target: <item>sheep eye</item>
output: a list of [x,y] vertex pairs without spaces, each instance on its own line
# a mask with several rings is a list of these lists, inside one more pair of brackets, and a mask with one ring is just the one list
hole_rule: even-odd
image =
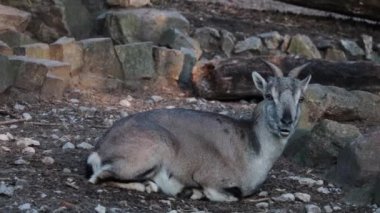
[[299,99],[299,103],[300,103],[304,102],[305,98],[304,97],[300,97]]
[[273,96],[271,94],[267,94],[266,93],[265,98],[269,100],[273,100]]

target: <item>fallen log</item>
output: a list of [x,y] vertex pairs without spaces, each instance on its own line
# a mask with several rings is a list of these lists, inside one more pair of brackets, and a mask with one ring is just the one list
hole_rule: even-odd
[[[273,75],[270,70],[260,58],[231,58],[214,61],[199,62],[193,70],[193,84],[196,94],[201,97],[208,99],[225,100],[233,100],[257,97],[262,97],[259,92],[254,86],[251,76],[252,71],[257,71],[265,78]],[[317,83],[325,85],[342,87],[348,90],[362,90],[372,92],[380,92],[380,64],[365,61],[349,62],[334,62],[317,59],[311,60],[299,59],[292,57],[275,56],[265,58],[265,59],[279,66],[286,75],[292,68],[308,62],[311,63],[300,73],[299,79],[305,78],[308,74],[312,75],[311,83]]]
[[352,0],[311,0],[307,1],[303,0],[276,0],[283,2],[306,7],[314,9],[318,9],[320,10],[333,12],[345,15],[358,17],[373,20],[379,22],[380,20],[380,0],[368,0],[364,1]]

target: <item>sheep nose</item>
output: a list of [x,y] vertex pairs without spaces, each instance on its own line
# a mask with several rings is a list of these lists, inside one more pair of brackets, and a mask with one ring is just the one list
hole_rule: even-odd
[[293,122],[294,121],[290,118],[288,117],[285,117],[281,118],[281,120],[282,124],[287,125],[291,125]]

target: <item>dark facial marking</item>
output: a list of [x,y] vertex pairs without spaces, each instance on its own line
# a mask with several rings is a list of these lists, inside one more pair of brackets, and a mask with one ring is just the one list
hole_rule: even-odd
[[261,147],[260,143],[258,142],[258,138],[256,134],[253,130],[253,125],[255,125],[256,121],[256,120],[252,121],[242,121],[241,126],[240,124],[239,132],[236,132],[240,134],[241,139],[245,139],[246,135],[248,136],[248,141],[250,146],[253,150],[256,153],[260,153]]
[[281,122],[286,125],[290,125],[293,122],[290,110],[287,107],[284,111],[283,116],[282,114]]

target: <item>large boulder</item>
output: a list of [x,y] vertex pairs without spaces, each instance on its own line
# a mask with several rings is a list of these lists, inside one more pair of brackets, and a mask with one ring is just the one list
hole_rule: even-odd
[[308,109],[309,117],[310,121],[317,121],[322,118],[326,118],[338,121],[351,121],[356,120],[377,122],[380,121],[380,96],[368,92],[360,91],[349,91],[345,89],[333,86],[324,86],[317,84],[310,84],[306,94],[306,100],[305,104]]
[[342,39],[340,42],[343,48],[346,52],[348,56],[352,59],[360,59],[364,57],[365,53],[363,49],[356,43],[356,41],[346,39]]
[[221,42],[221,48],[227,57],[231,57],[231,54],[234,48],[236,40],[236,38],[233,33],[230,32],[224,29],[222,29],[221,32],[221,37],[222,35]]
[[85,38],[90,36],[94,30],[95,24],[96,13],[92,14],[89,7],[93,3],[85,0],[50,0],[42,1],[38,0],[32,1],[24,1],[0,0],[0,3],[18,8],[30,12],[33,16],[27,29],[31,32],[41,41],[50,43],[63,36],[73,36],[79,39]]
[[337,180],[341,183],[352,185],[362,185],[371,181],[375,181],[380,174],[380,132],[379,130],[370,133],[359,138],[351,143],[347,144],[344,150],[339,154],[337,164]]
[[173,28],[166,30],[162,35],[158,43],[162,46],[166,46],[175,49],[180,50],[183,48],[191,49],[194,53],[195,55],[198,60],[201,56],[203,51],[202,50],[200,46],[199,42],[190,37],[185,33],[180,30]]
[[331,48],[327,48],[325,54],[325,58],[326,60],[335,61],[346,61],[347,59],[345,54],[344,51],[343,51],[339,49],[334,47],[329,47]]
[[258,37],[260,37],[263,41],[267,48],[271,50],[277,49],[283,40],[283,36],[278,32],[276,31],[272,31],[274,32],[270,32],[259,34]]
[[118,44],[123,44],[133,42],[151,41],[155,44],[158,44],[161,37],[164,32],[171,28],[175,28],[187,33],[189,29],[189,21],[177,11],[162,10],[143,8],[139,8],[136,9],[111,10],[100,16],[99,19],[100,27],[108,35]]
[[240,53],[248,50],[256,53],[260,53],[263,51],[264,47],[264,46],[260,38],[255,36],[252,36],[245,39],[246,40],[238,41],[236,44],[234,49],[234,53]]
[[339,154],[347,144],[358,138],[361,134],[359,130],[355,126],[348,124],[341,124],[337,122],[329,120],[322,120],[309,132],[304,133],[301,137],[293,137],[290,141],[288,146],[285,152],[285,156],[291,157],[301,164],[313,167],[324,168],[329,168],[336,164],[337,158]]
[[19,10],[18,9],[2,5],[0,5],[0,31],[2,31],[6,29],[9,29],[18,31],[23,32],[26,28],[31,18],[31,14],[27,12]]
[[24,33],[19,32],[14,30],[3,30],[5,31],[0,31],[0,40],[1,40],[11,47],[15,47],[30,44],[35,43],[37,42],[28,35]]
[[190,49],[186,48],[181,48],[181,52],[184,53],[184,65],[179,77],[179,86],[183,89],[193,89],[193,85],[192,80],[193,69],[197,61],[197,57],[194,51]]
[[222,48],[220,48],[221,39],[221,35],[219,31],[217,29],[209,27],[201,27],[203,28],[199,28],[195,29],[194,36],[193,34],[194,39],[198,41],[203,51],[207,52],[218,51]]
[[375,130],[347,144],[343,150],[339,153],[336,168],[329,172],[329,178],[338,184],[343,186],[346,192],[345,195],[345,201],[357,205],[365,205],[373,203],[380,204],[379,196],[380,188],[380,155],[379,157],[380,149],[380,130]]
[[321,54],[320,53],[314,44],[309,37],[305,35],[298,34],[292,37],[288,48],[287,51],[291,54],[303,56],[309,59],[316,58],[316,59],[320,59],[321,58]]
[[1,66],[0,73],[0,77],[1,75],[0,82],[0,93],[4,92],[7,89],[13,85],[17,74],[16,70],[12,69],[12,68],[10,65],[8,58],[5,56],[0,55],[0,68]]
[[113,89],[113,85],[109,84],[112,79],[117,79],[121,81],[124,79],[124,75],[123,70],[119,61],[116,55],[112,41],[110,38],[93,38],[79,41],[79,44],[83,50],[83,65],[82,69],[80,73],[80,84],[84,87],[88,88],[103,89]]

